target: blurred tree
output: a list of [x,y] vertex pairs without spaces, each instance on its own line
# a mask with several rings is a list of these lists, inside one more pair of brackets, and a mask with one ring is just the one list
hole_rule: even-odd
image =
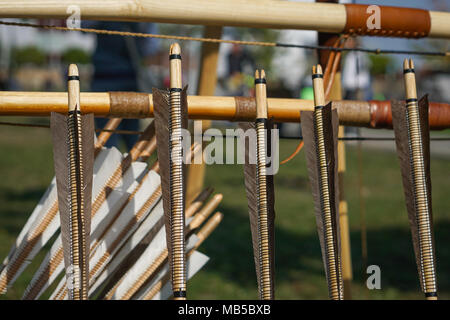
[[[238,28],[235,28],[234,31],[238,34],[239,38],[235,40],[259,41],[270,42],[276,42],[280,32],[276,30],[266,29]],[[252,55],[255,61],[256,67],[265,69],[267,75],[270,77],[273,73],[271,69],[272,61],[276,48],[272,47],[262,46],[248,46],[247,48]]]
[[77,64],[89,64],[91,61],[91,56],[85,51],[79,48],[69,48],[63,52],[61,57],[64,64],[76,63]]
[[392,68],[395,64],[394,60],[391,56],[387,55],[368,55],[368,56],[370,60],[370,71],[372,75],[383,75],[387,74],[390,69],[392,70]]
[[[238,40],[255,41],[276,42],[280,32],[276,30],[267,29],[245,28],[225,27],[223,33],[230,39]],[[245,50],[249,52],[254,59],[257,67],[260,68],[264,68],[269,77],[271,76],[271,62],[275,53],[275,48],[271,47],[255,46],[245,46]],[[180,25],[166,24],[159,24],[161,34],[166,34],[184,36],[199,37],[203,37],[203,27],[201,26]],[[163,49],[169,46],[171,42],[167,41],[163,43]]]
[[40,66],[44,65],[46,61],[46,57],[45,53],[35,46],[26,46],[28,47],[16,48],[12,48],[12,64],[17,67],[21,66],[25,64],[31,64],[35,65]]

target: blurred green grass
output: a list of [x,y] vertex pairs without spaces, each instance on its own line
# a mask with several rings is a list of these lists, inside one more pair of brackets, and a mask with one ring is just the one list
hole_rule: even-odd
[[[368,264],[380,265],[382,290],[367,290],[365,286],[367,275],[363,269],[361,250],[357,152],[354,146],[347,147],[347,172],[345,176],[345,196],[348,201],[352,250],[353,272],[352,294],[354,299],[423,299],[420,291],[404,201],[398,162],[395,153],[368,149],[368,141],[363,147],[362,157],[365,204],[368,238]],[[216,192],[225,195],[219,209],[225,216],[220,226],[198,250],[212,258],[207,265],[188,283],[189,299],[257,299],[257,294],[242,165],[212,165],[207,168],[206,185],[213,186]],[[275,176],[276,192],[276,298],[281,299],[328,299],[327,290],[316,229],[304,155],[303,151],[290,162],[280,167],[279,173]],[[52,147],[49,130],[33,128],[0,127],[0,260],[5,257],[29,215],[46,189],[53,175]],[[450,203],[448,195],[450,170],[449,159],[432,157],[433,206],[438,264],[437,269],[440,298],[450,299],[450,248]],[[44,256],[42,251],[1,299],[20,299],[24,289]],[[281,158],[288,156],[296,147],[297,141],[283,140],[280,147]]]

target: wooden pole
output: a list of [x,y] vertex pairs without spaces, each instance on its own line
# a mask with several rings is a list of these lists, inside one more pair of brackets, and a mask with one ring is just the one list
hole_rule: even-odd
[[431,183],[427,184],[427,179],[424,148],[422,130],[420,122],[420,114],[417,94],[414,64],[412,59],[409,60],[405,59],[403,67],[404,69],[404,81],[406,96],[406,113],[408,136],[412,182],[414,190],[414,205],[415,209],[420,258],[420,263],[422,288],[425,294],[426,300],[437,300],[436,261],[433,239],[433,235],[431,215]]
[[[352,274],[352,269],[351,250],[348,211],[348,206],[345,197],[345,186],[344,186],[346,167],[346,154],[345,141],[339,140],[338,143],[338,168],[339,190],[339,220],[340,226],[341,248],[342,269],[342,273],[344,284],[344,299],[348,300],[352,298],[351,292]],[[337,71],[335,77],[330,95],[330,99],[342,99],[341,77],[341,73]],[[338,137],[345,137],[345,127],[341,125],[339,129]]]
[[[353,280],[352,271],[351,246],[350,239],[350,233],[348,211],[348,206],[345,197],[345,188],[344,183],[346,168],[346,154],[345,141],[339,140],[338,143],[338,165],[339,193],[339,217],[341,244],[342,273],[344,285],[344,299],[348,300],[352,299],[351,291],[352,278]],[[339,92],[341,86],[340,73],[336,73],[335,86],[339,88]],[[345,126],[339,126],[339,130],[338,137],[345,137]]]
[[[331,3],[309,3],[282,1],[232,0],[224,1],[188,0],[172,0],[169,7],[165,2],[157,0],[104,0],[95,2],[90,0],[43,0],[39,1],[31,0],[0,0],[0,18],[37,18],[66,19],[70,16],[67,12],[69,7],[78,7],[83,20],[130,21],[140,21],[185,24],[290,29],[300,29],[315,30],[321,32],[341,33],[353,26],[354,32],[366,32],[370,35],[379,35],[403,37],[411,37],[426,36],[438,38],[450,38],[450,13],[404,8],[396,8],[384,6],[379,6],[383,30],[367,30],[366,21],[370,16],[366,11],[368,5],[347,5]],[[355,19],[355,16],[364,15],[367,19]],[[401,23],[395,17],[402,16]]]
[[[219,53],[219,43],[203,43],[202,46],[201,59],[200,70],[200,74],[198,82],[198,95],[203,96],[214,96],[217,80],[217,68]],[[206,38],[215,38],[220,39],[222,35],[222,27],[213,26],[205,27],[205,31],[203,36]]]
[[175,300],[186,300],[186,264],[185,229],[185,217],[184,184],[182,156],[182,129],[181,98],[182,84],[181,49],[178,43],[174,43],[170,48],[170,120],[169,124],[170,142],[170,198],[171,210],[170,215],[171,241],[172,247],[170,260],[171,262],[171,272],[172,288]]
[[[203,43],[202,46],[200,70],[200,74],[198,84],[198,96],[214,96],[217,80],[217,66],[219,54],[219,43]],[[204,161],[200,164],[193,163],[188,166],[187,175],[186,203],[190,203],[194,198],[203,188],[205,173],[206,169]],[[222,27],[213,26],[205,27],[204,37],[209,38],[221,38],[222,32]],[[212,121],[208,120],[201,121],[194,121],[194,131],[200,125],[202,132],[210,127]]]
[[103,147],[112,135],[114,133],[109,130],[116,130],[119,125],[122,119],[120,118],[111,118],[107,123],[103,129],[108,131],[101,131],[97,137],[95,148],[95,157],[99,154]]
[[[0,116],[49,116],[52,111],[64,114],[68,112],[67,93],[61,92],[30,92],[0,91]],[[256,105],[254,98],[247,98],[199,96],[188,96],[188,110],[190,119],[201,119],[239,121],[255,121]],[[353,101],[349,100],[337,101],[332,101],[338,111],[340,123],[345,125],[375,128],[392,128],[391,107],[389,101]],[[153,99],[151,95],[127,92],[122,94],[126,96],[144,95],[146,99],[146,108],[144,113],[140,105],[135,103],[136,99],[124,99],[121,104],[121,110],[112,112],[110,93],[85,93],[81,92],[80,96],[81,108],[82,113],[93,113],[98,117],[142,118],[153,117]],[[277,122],[299,122],[299,111],[313,111],[313,100],[274,98],[268,98],[268,117]],[[430,102],[429,119],[431,130],[438,130],[450,128],[450,104]],[[241,112],[238,107],[238,99],[245,101],[248,108],[245,112]]]

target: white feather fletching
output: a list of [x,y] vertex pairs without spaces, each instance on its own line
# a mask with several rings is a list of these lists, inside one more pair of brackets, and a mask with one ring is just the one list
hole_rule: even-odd
[[[189,280],[209,261],[209,257],[195,250],[192,255],[188,259],[186,266],[187,272],[187,279]],[[170,298],[173,293],[171,284],[169,280],[162,288],[151,300],[166,300]],[[168,271],[168,264],[167,266],[167,273]]]
[[[131,165],[120,180],[118,184],[118,188],[114,189],[109,195],[94,217],[91,222],[91,234],[94,234],[94,240],[96,234],[102,234],[97,229],[104,225],[101,218],[97,218],[98,215],[104,217],[108,215],[110,207],[119,210],[120,206],[120,200],[124,202],[130,193],[136,188],[137,184],[135,180],[146,168],[145,164],[136,162]],[[121,164],[123,157],[121,153],[114,147],[111,149],[103,149],[98,156],[94,165],[94,171],[98,172],[94,176],[93,189],[93,193],[98,195],[105,186],[111,174]],[[47,268],[50,262],[54,260],[56,255],[62,248],[61,240],[59,235],[58,240],[53,245],[51,250],[45,257],[38,270],[33,277],[29,285],[25,291],[24,297],[33,288],[44,273],[48,273]],[[45,289],[50,286],[63,269],[64,262],[62,259],[41,289],[39,295],[43,293]],[[55,233],[54,227],[48,228],[43,235],[53,232],[50,237]],[[51,224],[56,224],[56,230],[59,226],[59,213],[57,220]],[[96,198],[92,197],[93,201],[94,202]]]
[[126,241],[121,247],[119,251],[115,254],[113,258],[103,271],[91,285],[89,293],[89,296],[96,294],[96,290],[104,283],[110,275],[114,273],[121,263],[127,256],[142,240],[155,225],[163,218],[163,205],[161,200],[159,200],[155,207],[136,230]]
[[[95,274],[91,276],[90,281],[95,281],[96,278],[111,259],[114,254],[119,250],[121,246],[126,240],[137,228],[142,221],[143,221],[156,205],[159,199],[156,200],[141,217],[137,217],[137,214],[146,201],[150,198],[160,185],[160,179],[158,174],[154,171],[150,171],[132,200],[125,207],[120,215],[107,232],[97,248],[91,257],[90,262],[90,269],[97,265],[105,254],[107,252],[109,253],[109,257],[103,260],[102,266],[98,268]],[[123,238],[119,239],[119,243],[113,249],[111,246],[121,234],[122,230],[131,222],[134,222],[133,226],[131,227]]]
[[[132,267],[129,269],[119,282],[121,283],[117,288],[112,297],[112,300],[121,300],[128,291],[143,275],[145,273],[146,269],[150,267],[155,260],[160,256],[167,247],[166,237],[165,226],[164,225],[158,232],[142,254]],[[197,237],[192,235],[186,245],[187,251],[195,245]],[[192,219],[192,217],[186,220],[186,226]]]
[[[11,277],[9,272],[10,268],[17,259],[22,255],[27,244],[33,240],[34,234],[38,228],[46,218],[50,209],[57,200],[57,188],[50,186],[47,191],[41,199],[38,205],[27,222],[24,228],[28,228],[30,230],[21,232],[22,238],[18,245],[16,250],[11,250],[12,255],[7,259],[8,263],[2,270],[0,274],[0,278],[8,279],[8,287],[10,287],[34,258],[38,252],[42,249],[58,230],[60,226],[59,217],[59,212],[56,213],[40,236],[39,241],[36,242],[26,256],[20,263],[15,274]],[[95,160],[94,165],[94,176],[92,194],[97,195],[106,183],[111,171],[111,166],[117,167],[123,159],[122,154],[115,148],[108,149],[104,148],[99,154]],[[52,181],[56,186],[55,178]]]

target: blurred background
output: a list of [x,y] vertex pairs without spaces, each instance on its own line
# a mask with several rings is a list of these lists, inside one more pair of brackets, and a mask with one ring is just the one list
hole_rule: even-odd
[[[167,52],[172,40],[126,39],[120,37],[0,26],[0,91],[66,91],[65,73],[69,63],[77,63],[80,68],[82,91],[134,91],[151,92],[152,87],[167,88],[169,75]],[[353,299],[421,299],[402,187],[399,166],[393,141],[369,141],[361,143],[347,142],[347,171],[344,182],[349,211],[354,280],[352,285]],[[304,155],[301,151],[294,159],[281,167],[276,177],[276,292],[279,299],[327,299],[327,291]],[[200,249],[212,259],[188,285],[190,299],[253,299],[257,297],[256,285],[242,167],[237,165],[214,165],[207,168],[206,183],[225,196],[220,208],[226,217],[220,227]],[[40,128],[0,127],[0,259],[4,258],[32,210],[44,192],[54,174],[50,130]],[[218,82],[215,94],[223,96],[248,96],[252,94],[254,68],[264,68],[268,77],[268,97],[312,99],[310,68],[317,60],[317,52],[310,50],[221,44],[218,67]],[[344,99],[372,100],[403,99],[402,60],[410,56],[394,55],[376,55],[348,53],[343,55],[342,66]],[[450,183],[450,145],[448,141],[432,141],[431,168],[433,187],[433,205],[438,263],[438,287],[442,298],[450,298],[450,202],[448,198]],[[431,101],[450,103],[450,63],[448,58],[415,56],[419,97],[428,92]],[[253,29],[225,27],[221,38],[317,45],[317,33],[312,31]],[[204,27],[186,25],[86,22],[81,27],[201,37]],[[448,51],[449,40],[422,39],[414,40],[366,37],[357,39],[353,45],[370,48],[406,50]],[[188,94],[197,94],[201,42],[181,41],[183,56],[183,82],[189,85]],[[353,2],[423,8],[431,10],[450,11],[450,2],[443,0],[374,0]],[[25,287],[45,254],[41,253],[2,299],[19,299]],[[365,265],[377,264],[381,267],[382,290],[368,290],[365,286],[366,276]],[[348,130],[347,135],[382,137],[394,136],[390,130]],[[281,140],[280,159],[284,159],[294,151],[298,140]],[[295,124],[281,126],[284,137],[300,136],[300,126]],[[120,140],[116,137],[112,142],[126,152],[136,137]],[[146,121],[125,122],[122,128],[133,130],[144,126]],[[17,122],[48,123],[48,118],[16,118]],[[34,23],[64,25],[65,21],[45,20],[27,20]],[[450,136],[450,130],[432,132],[432,136]],[[361,242],[361,231],[367,227],[367,242]],[[230,127],[235,124],[219,122],[213,125]],[[367,246],[367,255],[362,255],[362,246]],[[10,117],[0,117],[0,121],[11,121]],[[100,118],[96,125],[104,123]]]

